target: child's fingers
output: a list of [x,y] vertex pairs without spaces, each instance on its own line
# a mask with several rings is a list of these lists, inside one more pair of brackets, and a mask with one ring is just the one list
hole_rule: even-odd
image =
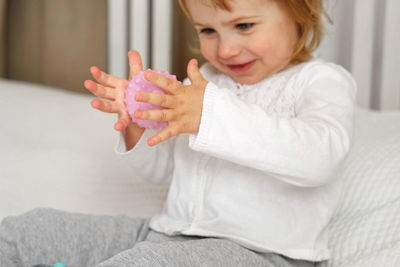
[[158,86],[162,88],[167,92],[173,94],[178,91],[178,89],[181,84],[177,81],[169,78],[157,73],[150,70],[149,70],[145,72],[145,78],[149,81]]
[[92,107],[99,110],[103,112],[110,113],[118,113],[119,111],[118,107],[111,102],[105,102],[99,99],[93,99],[91,103]]
[[162,121],[173,121],[176,117],[176,112],[167,109],[163,109],[161,110],[136,110],[134,114],[135,118],[138,119],[143,120]]
[[179,132],[175,126],[169,125],[163,129],[158,133],[154,136],[148,139],[148,145],[153,146],[154,146],[170,138],[179,134]]
[[84,83],[85,88],[87,89],[96,96],[99,97],[110,100],[114,100],[115,98],[115,90],[110,89],[112,88],[105,87],[90,80],[86,80]]
[[118,78],[112,75],[110,75],[102,71],[97,67],[96,66],[92,66],[90,69],[90,71],[92,75],[96,81],[104,86],[113,87],[115,87],[125,81],[123,80],[125,79]]
[[158,93],[154,93],[138,92],[135,96],[135,100],[139,102],[144,102],[166,108],[172,108],[176,107],[176,102],[174,97],[170,95]]
[[188,64],[187,69],[188,76],[192,84],[205,81],[205,80],[200,72],[198,67],[198,63],[196,59],[191,59]]
[[130,50],[128,54],[130,70],[129,76],[129,80],[131,80],[133,76],[138,74],[139,73],[143,70],[143,67],[141,57],[137,50]]
[[129,115],[125,114],[124,114],[120,116],[120,117],[114,126],[115,130],[120,131],[124,131],[122,130],[126,129],[130,122],[131,121]]

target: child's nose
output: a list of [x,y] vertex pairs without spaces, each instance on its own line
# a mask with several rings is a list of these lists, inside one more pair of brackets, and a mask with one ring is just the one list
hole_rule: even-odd
[[218,56],[223,59],[227,59],[239,55],[240,51],[240,47],[232,40],[222,40],[219,42],[218,51]]

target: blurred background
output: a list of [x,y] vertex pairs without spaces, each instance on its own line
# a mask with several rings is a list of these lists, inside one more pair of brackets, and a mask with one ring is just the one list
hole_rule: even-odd
[[[195,57],[202,61],[198,54],[192,53],[196,43],[196,36],[190,24],[179,8],[176,0],[0,0],[0,77],[49,85],[74,91],[85,92],[82,84],[85,79],[90,79],[89,67],[95,65],[108,72],[121,77],[126,77],[128,72],[127,53],[130,49],[137,49],[142,55],[145,68],[155,68],[167,70],[177,75],[181,81],[186,75],[186,65],[190,58]],[[398,73],[400,66],[399,37],[389,32],[400,32],[400,0],[325,0],[326,7],[334,23],[327,26],[326,37],[318,53],[321,57],[340,64],[353,73],[360,87],[358,101],[362,107],[378,109],[386,108],[393,109],[400,109],[400,79]],[[390,89],[389,93],[383,92]]]
[[79,91],[83,90],[82,85],[83,80],[89,78],[88,74],[89,66],[96,65],[105,70],[108,63],[106,59],[107,47],[107,23],[106,0],[0,0],[0,30],[1,34],[0,45],[1,50],[0,63],[0,75],[7,78],[45,84]]
[[[90,79],[89,68],[94,65],[120,76],[127,76],[127,54],[128,50],[135,47],[129,45],[126,21],[131,20],[129,11],[138,2],[140,10],[135,10],[140,18],[135,28],[142,28],[140,35],[131,38],[135,40],[146,39],[144,43],[150,46],[151,38],[146,31],[150,31],[151,1],[145,0],[134,1],[116,0],[0,0],[0,77],[49,85],[76,91],[86,92],[81,83],[86,79]],[[160,24],[165,28],[158,31],[169,31],[171,36],[158,41],[165,52],[170,54],[168,58],[173,59],[168,65],[162,64],[158,68],[164,68],[175,74],[182,80],[185,76],[186,65],[192,54],[187,42],[195,37],[190,25],[180,10],[176,1],[161,0],[162,4],[167,5],[168,9],[161,9],[154,4],[153,9],[173,14],[164,14],[164,20]],[[147,60],[149,51],[140,51],[147,54],[142,56]],[[144,62],[146,68],[152,67],[150,62]],[[165,20],[170,21],[169,25],[165,24]],[[109,65],[114,64],[114,69]]]

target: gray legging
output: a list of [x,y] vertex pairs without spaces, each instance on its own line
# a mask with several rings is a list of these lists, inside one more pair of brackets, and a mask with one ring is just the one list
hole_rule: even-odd
[[0,266],[18,267],[34,266],[40,264],[52,266],[55,262],[62,262],[68,267],[96,266],[101,267],[116,266],[120,267],[127,266],[153,266],[219,266],[275,266],[286,267],[299,266],[310,267],[315,265],[311,262],[294,260],[272,253],[260,254],[242,247],[231,241],[222,239],[187,236],[169,236],[150,230],[148,225],[149,219],[132,218],[125,216],[104,216],[69,213],[51,209],[36,209],[19,216],[5,218],[0,226]]

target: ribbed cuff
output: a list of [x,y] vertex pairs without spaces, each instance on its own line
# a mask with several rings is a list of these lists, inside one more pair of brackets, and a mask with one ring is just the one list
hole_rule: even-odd
[[191,134],[189,137],[189,147],[194,150],[200,150],[207,146],[207,142],[212,125],[213,111],[214,104],[216,96],[218,92],[218,88],[213,82],[208,82],[205,91],[203,101],[202,113],[201,118],[199,130],[197,134]]

